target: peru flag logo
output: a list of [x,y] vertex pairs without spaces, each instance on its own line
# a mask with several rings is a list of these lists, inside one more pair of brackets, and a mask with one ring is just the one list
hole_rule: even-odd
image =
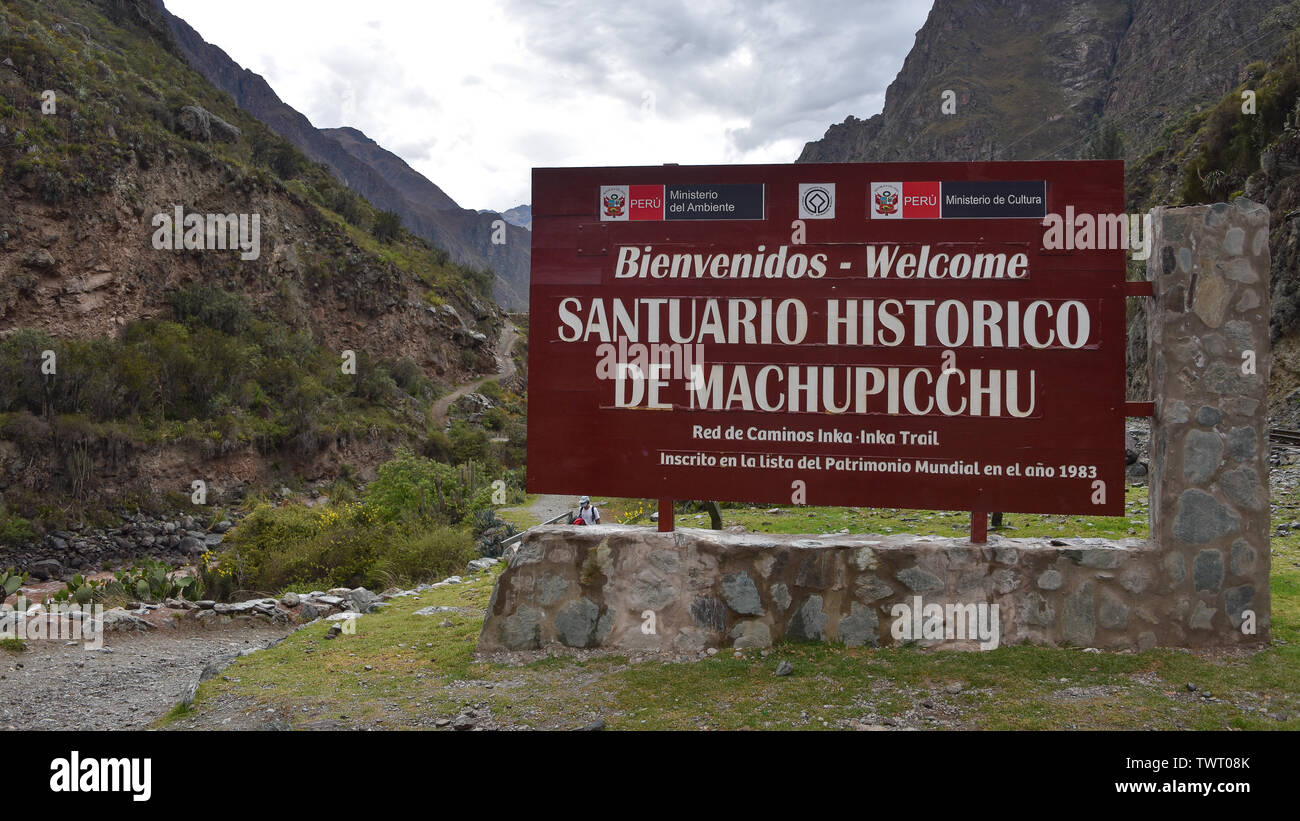
[[941,182],[873,182],[870,186],[870,219],[937,219],[941,217],[940,196]]

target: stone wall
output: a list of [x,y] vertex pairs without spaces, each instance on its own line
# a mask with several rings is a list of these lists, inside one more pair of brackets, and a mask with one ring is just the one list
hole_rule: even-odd
[[551,526],[528,532],[494,590],[478,646],[483,652],[533,650],[554,646],[577,648],[605,647],[638,652],[689,653],[712,647],[760,648],[781,641],[830,641],[852,646],[891,646],[914,640],[917,645],[974,649],[982,643],[976,630],[930,639],[924,631],[901,638],[893,633],[895,606],[940,605],[997,604],[997,644],[1027,643],[1138,650],[1166,644],[1201,646],[1223,643],[1219,631],[1187,630],[1169,616],[1186,609],[1184,585],[1170,585],[1160,557],[1149,541],[1005,539],[995,536],[984,546],[958,539],[902,535],[810,537],[725,532],[688,528],[665,534],[642,526]]
[[[997,614],[997,644],[1027,643],[1141,650],[1157,646],[1259,646],[1269,640],[1269,499],[1265,394],[1268,377],[1268,211],[1242,199],[1235,204],[1157,210],[1148,276],[1156,292],[1149,313],[1151,383],[1157,409],[1151,427],[1150,540],[1010,540],[993,536],[984,546],[957,539],[901,535],[817,537],[736,534],[684,528],[671,533],[617,526],[539,528],[526,534],[494,591],[479,642],[480,651],[522,651],[558,646],[681,654],[716,647],[765,647],[780,641],[830,641],[852,646],[884,646],[912,640],[921,645],[967,648],[988,646],[969,630],[946,633],[956,617],[981,606]],[[895,634],[896,615],[921,610],[911,637]],[[926,632],[936,605],[943,633]]]
[[[1215,636],[1217,645],[1269,638],[1270,509],[1266,395],[1269,367],[1269,215],[1266,208],[1241,198],[1233,204],[1156,210],[1148,278],[1154,283],[1155,299],[1149,318],[1151,383],[1156,406],[1151,435],[1151,537],[1161,550],[1160,585],[1177,596],[1166,614],[1170,645],[1200,644],[1204,634]],[[1242,634],[1244,612],[1255,613],[1256,635]]]

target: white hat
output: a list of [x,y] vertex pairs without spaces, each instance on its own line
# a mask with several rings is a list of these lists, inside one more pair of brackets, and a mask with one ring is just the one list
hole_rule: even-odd
[[582,496],[580,499],[580,504],[584,505],[589,504],[590,500],[588,496]]

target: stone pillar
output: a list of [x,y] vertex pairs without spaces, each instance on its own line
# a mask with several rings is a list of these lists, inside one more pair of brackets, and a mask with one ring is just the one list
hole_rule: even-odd
[[1151,536],[1159,567],[1154,631],[1160,645],[1192,646],[1266,643],[1270,633],[1270,522],[1267,415],[1269,360],[1269,210],[1242,198],[1233,204],[1155,209],[1148,272],[1156,296],[1149,317],[1149,365],[1156,412],[1152,420],[1150,502]]

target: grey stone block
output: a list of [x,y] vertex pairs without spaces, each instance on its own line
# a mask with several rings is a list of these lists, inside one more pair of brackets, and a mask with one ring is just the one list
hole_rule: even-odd
[[841,619],[838,626],[840,640],[847,646],[852,647],[867,645],[875,647],[879,645],[879,617],[873,609],[855,602],[851,602],[851,614]]
[[753,620],[738,623],[728,635],[734,639],[733,646],[739,649],[764,649],[772,646],[772,642],[770,628],[764,621]]
[[1142,565],[1137,565],[1128,569],[1119,579],[1120,587],[1133,594],[1140,594],[1150,586],[1153,580],[1153,575],[1150,569]]
[[[862,601],[868,604],[891,595],[895,592],[891,586],[876,576],[872,575],[866,575],[858,578],[855,584],[855,595]],[[788,594],[786,599],[788,607]]]
[[915,566],[898,572],[896,578],[914,592],[922,594],[944,590],[945,584],[941,578],[919,566]]
[[797,641],[820,641],[824,639],[824,632],[828,619],[823,608],[823,598],[819,595],[812,595],[795,611],[787,627],[787,638]]
[[1235,504],[1249,510],[1261,510],[1265,507],[1260,492],[1260,484],[1255,468],[1248,466],[1226,472],[1219,477],[1218,484],[1223,493]]
[[1231,545],[1230,571],[1234,576],[1243,576],[1248,574],[1254,569],[1256,558],[1255,549],[1244,539],[1238,539]]
[[746,572],[738,572],[725,575],[722,582],[722,591],[724,599],[729,607],[738,613],[744,614],[757,615],[763,612],[757,587],[751,577]]
[[1198,591],[1217,592],[1221,589],[1224,577],[1224,563],[1222,553],[1216,549],[1207,549],[1197,553],[1193,565],[1193,577],[1194,589]]
[[540,648],[540,627],[544,614],[539,610],[525,604],[519,606],[516,611],[505,619],[502,624],[502,642],[509,650],[531,650]]
[[1234,629],[1240,629],[1243,619],[1243,611],[1250,608],[1255,594],[1255,589],[1253,585],[1247,584],[1225,590],[1224,594],[1225,614]]
[[709,630],[722,631],[725,627],[725,609],[723,603],[715,597],[697,596],[692,601],[690,608],[691,615],[696,625]]
[[1051,627],[1056,621],[1056,610],[1045,597],[1036,592],[1028,592],[1020,601],[1018,611],[1020,616],[1026,624],[1039,627]]
[[1223,442],[1219,434],[1209,431],[1193,430],[1188,432],[1184,442],[1183,457],[1184,477],[1187,482],[1204,483],[1215,473],[1222,459],[1223,449]]
[[600,607],[588,598],[584,597],[568,603],[561,608],[554,619],[558,638],[565,645],[576,648],[585,648],[593,644]]
[[569,588],[570,583],[560,575],[552,573],[547,573],[542,576],[537,583],[536,588],[537,600],[543,605],[549,605],[560,599]]
[[1037,585],[1040,589],[1052,591],[1060,588],[1062,584],[1063,578],[1061,573],[1054,569],[1048,569],[1038,576]]
[[774,602],[783,613],[788,609],[791,603],[791,597],[789,593],[787,585],[783,583],[777,583],[771,586],[771,592]]
[[1180,584],[1186,579],[1186,564],[1184,556],[1180,553],[1175,552],[1171,552],[1166,554],[1162,561],[1163,566],[1170,579],[1173,586]]
[[1194,630],[1210,630],[1213,626],[1213,618],[1218,609],[1208,607],[1204,602],[1198,600],[1189,620],[1189,626]]
[[1229,458],[1239,461],[1255,457],[1258,439],[1256,431],[1251,427],[1244,426],[1231,429],[1227,436],[1227,451]]
[[1110,591],[1104,590],[1101,595],[1098,616],[1098,622],[1103,629],[1122,630],[1127,628],[1129,617],[1129,608],[1122,600]]
[[1078,646],[1089,646],[1095,637],[1096,621],[1094,609],[1094,589],[1092,580],[1084,583],[1076,593],[1067,597],[1065,601],[1062,623],[1063,634],[1065,641]]
[[1182,541],[1195,544],[1204,544],[1238,531],[1240,526],[1240,518],[1223,504],[1204,491],[1195,488],[1186,490],[1179,496],[1173,528],[1174,535]]

